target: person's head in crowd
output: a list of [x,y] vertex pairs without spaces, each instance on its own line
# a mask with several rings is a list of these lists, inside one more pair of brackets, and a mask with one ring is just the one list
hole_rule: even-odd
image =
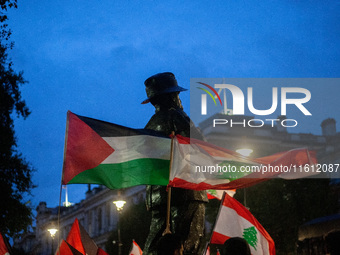
[[233,237],[225,241],[225,242],[223,246],[222,255],[251,255],[250,249],[249,245],[246,240],[240,237]]
[[183,255],[183,249],[184,251],[183,244],[181,237],[175,234],[166,234],[160,238],[157,244],[157,255]]

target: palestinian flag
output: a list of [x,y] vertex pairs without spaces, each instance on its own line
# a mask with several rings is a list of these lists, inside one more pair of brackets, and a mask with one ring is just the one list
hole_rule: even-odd
[[76,218],[67,237],[66,242],[82,254],[85,255],[97,255],[97,252],[98,248],[94,241],[92,240],[86,231],[83,227],[79,222],[77,218]]
[[250,186],[274,177],[290,178],[290,179],[306,177],[314,173],[310,172],[294,172],[293,166],[302,166],[306,164],[311,165],[317,163],[315,152],[310,152],[305,148],[292,150],[279,153],[266,157],[255,159],[251,159],[243,156],[236,152],[207,143],[196,139],[183,137],[177,134],[174,140],[174,147],[172,169],[171,169],[169,186],[197,190],[229,190],[242,188]]
[[169,167],[171,139],[151,130],[139,129],[133,129],[98,120],[77,115],[69,111],[67,115],[67,125],[65,143],[65,149],[62,184],[84,183],[101,184],[111,189],[124,188],[139,185],[167,185],[169,181]]
[[275,255],[275,246],[274,242],[268,233],[256,219],[243,205],[233,198],[226,194],[225,194],[215,225],[211,239],[211,243],[216,244],[224,244],[225,241],[232,237],[241,237],[245,239],[249,244],[252,255]]
[[68,254],[72,255],[109,255],[106,252],[96,245],[96,244],[90,237],[86,231],[76,218],[67,237],[66,241],[63,239],[55,255],[64,255]]
[[58,255],[82,255],[82,253],[77,250],[64,240],[62,240],[58,249],[55,254]]

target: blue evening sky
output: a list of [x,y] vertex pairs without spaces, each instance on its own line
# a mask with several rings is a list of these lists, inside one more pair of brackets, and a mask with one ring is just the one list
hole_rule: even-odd
[[[24,78],[30,82],[21,88],[22,95],[32,113],[26,120],[18,119],[14,122],[18,143],[18,149],[37,170],[32,180],[39,186],[33,190],[32,206],[37,206],[40,201],[46,201],[49,206],[57,206],[59,199],[59,191],[63,158],[66,115],[67,110],[82,115],[136,128],[143,128],[155,110],[152,106],[139,104],[145,99],[144,80],[155,73],[169,71],[175,74],[181,86],[189,88],[191,77],[237,77],[241,78],[256,77],[306,77],[313,78],[340,77],[340,1],[295,1],[291,0],[269,1],[139,1],[120,0],[84,1],[79,0],[65,1],[18,0],[18,9],[9,11],[9,22],[15,47],[11,54],[16,71],[24,70]],[[312,126],[300,131],[321,134],[320,120],[330,117],[337,119],[337,130],[340,131],[338,105],[339,86],[329,89],[313,88],[312,94],[320,94],[325,101],[317,101],[313,116],[317,117]],[[86,185],[69,185],[69,199],[73,202],[79,202],[84,196]],[[189,114],[190,94],[186,92],[181,94],[185,110]]]

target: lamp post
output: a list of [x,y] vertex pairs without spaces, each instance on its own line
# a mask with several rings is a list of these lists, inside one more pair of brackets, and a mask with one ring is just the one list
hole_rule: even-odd
[[52,249],[51,254],[53,255],[54,253],[54,245],[53,247],[54,239],[55,235],[58,230],[56,228],[52,227],[48,229],[48,231],[50,234],[52,239],[52,243],[51,247]]
[[118,222],[117,226],[118,238],[118,255],[121,255],[122,253],[122,249],[121,251],[122,245],[120,231],[120,218],[122,210],[126,202],[127,201],[122,200],[121,198],[120,191],[118,191],[118,199],[112,202],[115,204],[115,205],[118,212]]
[[235,151],[237,152],[243,156],[248,157],[253,151],[252,149],[246,148],[242,148]]

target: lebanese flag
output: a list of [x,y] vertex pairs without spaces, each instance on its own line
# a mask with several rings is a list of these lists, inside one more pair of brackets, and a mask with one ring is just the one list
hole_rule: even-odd
[[85,255],[97,255],[98,248],[94,241],[92,240],[86,231],[83,227],[79,222],[77,218],[76,218],[67,237],[66,242],[69,244],[82,254]]
[[124,188],[139,185],[167,185],[169,181],[169,168],[171,139],[151,130],[139,129],[133,129],[102,121],[77,115],[69,111],[67,114],[67,124],[65,144],[65,154],[64,159],[62,184],[82,183],[101,184],[111,189]]
[[229,196],[233,197],[236,192],[236,190],[234,189],[232,190],[207,190],[207,198],[210,199],[216,199],[221,200],[223,197],[224,192],[226,192]]
[[10,255],[9,250],[9,246],[8,248],[7,243],[1,233],[0,231],[0,255]]
[[[237,189],[247,187],[274,177],[299,178],[308,176],[314,173],[310,171],[301,173],[294,172],[294,165],[299,166],[316,164],[316,153],[303,148],[279,153],[270,156],[257,159],[251,159],[243,156],[236,152],[207,143],[203,141],[177,135],[174,139],[173,161],[171,170],[169,186],[197,190],[208,190],[212,189],[225,190]],[[290,169],[289,173],[282,171],[264,171],[267,166],[280,168],[280,166],[287,167],[284,169]],[[253,172],[245,171],[245,169],[254,169],[258,171]]]
[[268,233],[256,219],[243,205],[233,198],[226,194],[225,195],[223,201],[220,208],[211,239],[211,243],[216,244],[224,244],[225,241],[232,237],[241,237],[245,239],[248,243],[250,247],[252,255],[275,255],[275,246],[274,242]]
[[205,252],[205,255],[210,255],[210,247],[208,244]]
[[64,240],[62,240],[58,249],[55,254],[56,255],[81,255],[82,253],[77,250]]
[[130,252],[129,255],[142,255],[143,253],[141,249],[137,243],[133,240],[132,243],[132,247]]

